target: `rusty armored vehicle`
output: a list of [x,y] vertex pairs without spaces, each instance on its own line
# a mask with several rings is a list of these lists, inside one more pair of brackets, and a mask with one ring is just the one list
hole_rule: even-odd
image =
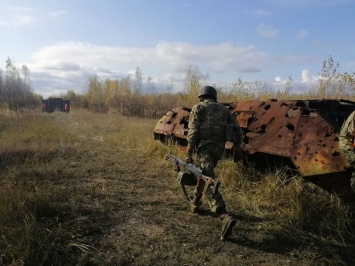
[[[339,140],[338,136],[342,125],[345,120],[355,109],[355,102],[346,100],[270,100],[268,101],[243,101],[224,104],[235,117],[242,128],[244,133],[243,145],[242,149],[244,156],[248,162],[257,162],[257,164],[272,164],[276,165],[287,164],[290,168],[297,172],[305,179],[328,191],[336,193],[346,199],[353,201],[355,197],[355,193],[351,190],[350,181],[352,169],[339,149]],[[183,150],[187,145],[187,137],[189,114],[191,109],[184,107],[177,107],[168,111],[157,123],[153,131],[155,139],[160,141],[167,145],[179,145]],[[232,143],[226,142],[226,151],[232,149]]]

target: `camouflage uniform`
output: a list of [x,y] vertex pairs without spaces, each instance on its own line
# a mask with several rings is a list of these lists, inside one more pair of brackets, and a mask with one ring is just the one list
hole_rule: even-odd
[[[344,123],[339,135],[339,148],[342,152],[344,156],[353,167],[355,167],[355,151],[354,147],[355,129],[355,110],[354,112],[350,114],[350,115]],[[351,181],[351,186],[354,192],[355,190],[355,171],[353,171]]]
[[[191,111],[189,119],[189,129],[187,137],[188,142],[187,153],[187,161],[191,156],[194,150],[197,155],[197,163],[202,170],[203,174],[210,177],[215,178],[214,168],[216,167],[219,160],[222,156],[224,152],[226,139],[226,124],[233,124],[238,131],[239,136],[237,141],[234,145],[240,149],[240,145],[242,140],[242,130],[234,118],[226,107],[218,103],[213,99],[204,99],[199,103],[194,105]],[[204,196],[208,202],[211,212],[216,213],[222,221],[222,240],[226,236],[230,235],[231,231],[226,235],[223,230],[227,228],[227,225],[223,225],[223,222],[231,218],[226,209],[226,205],[221,194],[217,192],[213,194],[211,190],[207,190]],[[199,185],[195,187],[194,197],[192,200],[192,211],[196,211],[201,204],[201,200],[203,193],[205,183],[200,181]],[[231,228],[235,225],[235,219],[233,223]]]

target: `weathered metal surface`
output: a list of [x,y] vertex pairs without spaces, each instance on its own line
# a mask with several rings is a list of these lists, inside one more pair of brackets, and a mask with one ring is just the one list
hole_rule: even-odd
[[154,138],[163,142],[170,145],[173,142],[182,146],[182,147],[186,146],[187,142],[186,143],[188,128],[188,122],[189,116],[191,109],[184,107],[178,107],[171,110],[167,111],[165,115],[159,120],[154,129]]
[[[236,114],[237,121],[241,120],[241,124],[245,131],[244,150],[247,154],[252,154],[258,152],[284,157],[288,157],[296,167],[302,176],[309,176],[343,171],[349,167],[347,162],[338,149],[338,136],[342,123],[355,107],[355,103],[351,104],[328,100],[329,101],[284,101],[240,102],[235,105],[231,112]],[[244,119],[246,112],[254,115],[249,117],[247,124],[245,124]],[[311,107],[322,108],[320,109],[314,109]]]
[[[343,122],[355,108],[355,102],[343,100],[299,100],[277,101],[271,100],[269,101],[246,101],[224,104],[236,118],[244,132],[243,151],[246,155],[251,157],[256,154],[263,156],[272,156],[278,158],[287,158],[304,178],[313,182],[328,190],[333,190],[344,195],[351,194],[346,186],[350,178],[349,164],[341,153],[338,146],[338,135]],[[177,144],[184,148],[187,143],[188,121],[190,109],[182,107],[178,107],[169,111],[159,120],[154,130],[154,137],[168,144]],[[226,150],[232,147],[231,143],[226,143]]]

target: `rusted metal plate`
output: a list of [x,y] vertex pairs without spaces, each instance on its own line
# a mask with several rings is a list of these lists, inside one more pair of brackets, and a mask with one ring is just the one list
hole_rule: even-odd
[[186,140],[187,136],[188,128],[188,123],[189,115],[191,110],[187,108],[183,107],[178,107],[171,110],[167,111],[165,115],[160,119],[153,130],[154,134],[154,138],[162,141],[168,144],[172,141]]
[[[243,102],[237,103],[231,112],[236,114],[237,120],[247,133],[245,135],[245,141],[248,145],[245,146],[245,152],[252,154],[258,152],[275,155],[283,157],[289,157],[298,170],[303,176],[307,176],[344,171],[349,165],[338,149],[338,136],[340,125],[339,121],[348,115],[351,108],[343,113],[338,110],[334,110],[338,117],[323,117],[329,115],[323,112],[318,113],[315,109],[309,108],[309,101],[255,101],[253,102]],[[246,113],[253,113],[252,118],[249,114],[249,121],[246,123]],[[334,105],[334,101],[329,101],[329,112]],[[327,107],[324,103],[323,107]]]
[[345,158],[341,153],[339,149],[339,145],[338,132],[335,131],[332,125],[329,124],[319,115],[315,117],[302,117],[298,122],[293,143],[291,159],[299,171],[304,176],[310,176],[314,175],[345,171],[350,166]]

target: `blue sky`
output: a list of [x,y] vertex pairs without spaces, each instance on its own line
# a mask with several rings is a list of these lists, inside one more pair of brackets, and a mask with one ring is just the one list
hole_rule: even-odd
[[225,88],[237,80],[265,82],[275,89],[282,89],[288,77],[292,76],[294,92],[308,90],[316,80],[322,68],[322,62],[331,56],[340,66],[340,72],[350,72],[355,70],[355,36],[354,32],[355,20],[355,0],[262,0],[258,1],[226,0],[27,0],[0,0],[0,69],[5,70],[5,60],[9,57],[19,67],[25,64],[29,67],[34,91],[45,97],[56,95],[72,90],[82,94],[87,78],[96,73],[101,78],[122,78],[133,72],[138,66],[143,74],[144,82],[149,75],[158,89],[171,88],[175,91],[183,90],[182,81],[189,66],[197,66],[203,75],[209,73],[209,82]]

